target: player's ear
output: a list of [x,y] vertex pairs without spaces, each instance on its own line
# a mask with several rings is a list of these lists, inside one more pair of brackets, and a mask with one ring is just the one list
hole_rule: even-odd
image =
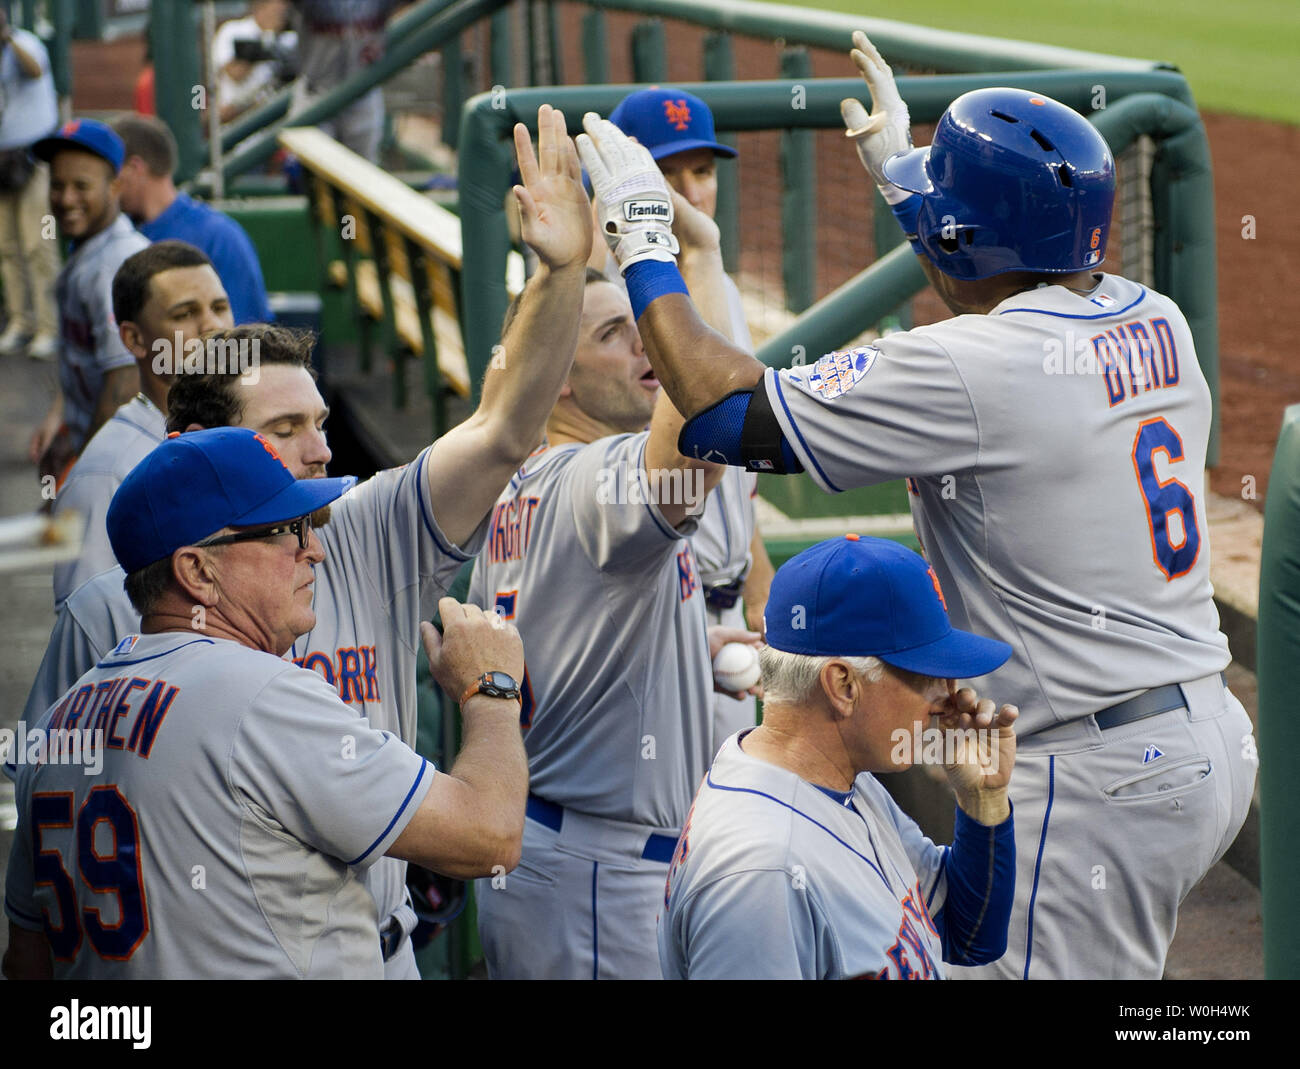
[[823,666],[818,678],[827,701],[834,711],[837,719],[845,719],[851,715],[858,702],[861,684],[851,667],[842,660],[832,659]]
[[209,554],[198,547],[181,547],[173,554],[172,563],[173,576],[186,597],[200,605],[211,607],[217,603],[216,574]]
[[135,323],[127,321],[118,324],[119,336],[123,344],[137,360],[144,360],[149,356],[149,351],[144,339],[143,333]]

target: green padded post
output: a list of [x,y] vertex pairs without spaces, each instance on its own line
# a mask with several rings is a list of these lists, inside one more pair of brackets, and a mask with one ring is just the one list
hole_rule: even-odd
[[663,83],[667,79],[665,33],[663,23],[656,18],[638,23],[634,28],[631,39],[633,78],[638,84]]
[[1267,979],[1300,979],[1300,915],[1295,908],[1300,885],[1300,822],[1294,817],[1300,800],[1300,783],[1291,766],[1300,745],[1300,719],[1296,716],[1295,666],[1300,663],[1300,405],[1291,405],[1284,413],[1267,490],[1261,559],[1257,635],[1261,890],[1263,899],[1264,960]]
[[[810,130],[788,129],[782,131],[780,151],[782,182],[781,214],[783,234],[782,270],[786,308],[798,314],[814,303],[816,287],[816,175],[814,155],[815,136]],[[801,82],[811,78],[811,61],[805,48],[786,49],[781,56],[781,73],[796,83],[790,87],[789,106],[792,112],[806,109],[806,86]]]

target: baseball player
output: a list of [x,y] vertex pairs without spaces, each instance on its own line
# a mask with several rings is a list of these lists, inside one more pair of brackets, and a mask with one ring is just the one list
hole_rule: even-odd
[[[768,601],[767,645],[760,651],[765,689],[763,725],[729,738],[700,787],[674,856],[659,924],[660,957],[665,978],[942,979],[944,962],[978,963],[997,959],[1005,949],[1015,876],[1015,842],[1007,788],[1015,758],[1014,708],[980,700],[948,677],[992,671],[1010,657],[1009,645],[953,629],[926,561],[895,542],[849,535],[813,546],[781,566]],[[899,770],[924,757],[911,744],[934,713],[947,731],[946,773],[957,799],[953,847],[936,848],[870,773]]]
[[[728,468],[712,494],[692,540],[710,625],[743,630],[747,626],[759,634],[772,567],[755,521],[754,500],[757,495],[757,475],[740,468]],[[671,189],[712,220],[715,216],[717,200],[717,158],[735,158],[736,151],[716,140],[712,115],[704,100],[676,88],[653,88],[634,92],[623,99],[610,115],[610,121],[649,150]],[[751,693],[739,698],[719,691],[714,698],[713,750],[735,731],[754,725],[757,712]],[[742,350],[754,351],[737,286],[721,268],[710,276],[722,284],[726,309],[724,334]],[[619,265],[606,245],[600,241],[593,249],[593,265],[623,285]]]
[[[471,578],[469,600],[515,622],[528,649],[521,719],[530,766],[530,790],[521,867],[504,881],[480,880],[477,897],[481,941],[490,978],[658,979],[655,920],[667,866],[691,796],[712,755],[712,677],[699,577],[689,536],[721,467],[683,458],[674,445],[682,422],[651,375],[625,292],[592,269],[581,302],[550,302],[546,315],[581,320],[572,372],[547,422],[547,442],[519,471],[493,510],[488,536]],[[682,230],[683,266],[689,278],[719,262],[699,254],[710,236],[716,251],[717,228],[697,214],[698,230]]]
[[[515,131],[523,184],[517,188],[526,238],[543,263],[525,290],[517,319],[503,339],[505,359],[488,370],[478,412],[434,442],[407,466],[380,473],[332,505],[332,522],[320,532],[328,554],[314,585],[315,628],[292,644],[291,658],[322,676],[357,715],[413,745],[416,735],[415,663],[420,619],[427,619],[465,561],[479,549],[491,503],[542,436],[544,422],[568,372],[578,321],[546,315],[550,302],[572,300],[582,292],[591,237],[591,216],[573,144],[565,132],[563,115],[546,105],[539,109],[538,156],[522,124]],[[323,475],[331,456],[322,427],[329,413],[310,372],[311,339],[275,326],[244,326],[209,337],[215,342],[257,341],[261,358],[256,379],[238,373],[180,377],[169,394],[169,429],[180,431],[225,424],[246,426],[267,436],[299,478]],[[27,706],[31,710],[63,681],[85,672],[97,650],[111,649],[124,631],[108,631],[130,608],[105,609],[100,599],[114,588],[115,577],[110,573],[88,581],[65,601]],[[386,934],[389,978],[418,977],[408,936],[417,920],[405,897],[404,864],[382,860],[366,875]]]
[[50,163],[50,207],[63,237],[72,241],[72,251],[56,280],[56,300],[60,317],[59,388],[46,415],[30,441],[29,459],[40,465],[41,474],[53,474],[61,481],[83,444],[139,389],[134,359],[119,338],[112,315],[111,282],[123,260],[149,243],[119,211],[118,178],[124,155],[123,142],[109,127],[95,120],[76,119],[31,147],[35,157]]
[[[1021,708],[1015,812],[1020,870],[1008,951],[986,976],[1159,978],[1182,899],[1231,843],[1247,812],[1257,768],[1250,721],[1220,675],[1229,659],[1210,588],[1204,469],[1211,403],[1185,320],[1173,302],[1133,282],[1101,272],[1114,192],[1113,161],[1104,140],[1085,119],[1049,98],[1018,89],[986,89],[963,95],[943,114],[929,149],[911,150],[908,116],[888,69],[863,35],[855,35],[855,61],[869,81],[875,113],[850,100],[843,106],[851,138],[911,239],[931,282],[958,317],[823,358],[811,367],[770,371],[708,331],[694,315],[658,224],[623,223],[618,250],[653,366],[688,421],[682,447],[762,470],[808,472],[828,492],[911,475],[913,519],[959,626],[1006,639],[1015,649],[997,688]],[[606,206],[622,197],[667,198],[652,162],[610,125],[590,115],[580,151]],[[630,260],[648,246],[656,259]]]
[[[145,633],[128,635],[51,710],[41,725],[47,761],[14,765],[20,820],[5,882],[10,941],[4,971],[13,978],[380,978],[384,971],[374,904],[360,876],[383,856],[410,859],[461,877],[511,867],[517,857],[527,768],[516,726],[518,691],[505,685],[523,669],[519,637],[498,619],[443,598],[445,641],[427,624],[424,636],[435,677],[464,697],[466,743],[451,773],[441,775],[392,735],[361,720],[319,676],[282,658],[296,637],[314,627],[310,586],[325,553],[310,518],[353,484],[353,478],[297,480],[265,437],[241,428],[220,428],[166,440],[126,477],[106,520]],[[72,733],[97,752],[97,770],[66,763],[62,746]]]
[[53,513],[75,512],[86,521],[79,558],[54,568],[54,597],[56,609],[80,583],[116,565],[103,521],[113,494],[128,472],[164,438],[168,391],[185,346],[205,332],[234,326],[229,299],[209,258],[196,248],[180,241],[154,242],[126,259],[113,278],[113,311],[120,339],[136,361],[141,391],[113,415],[87,443],[54,500]]

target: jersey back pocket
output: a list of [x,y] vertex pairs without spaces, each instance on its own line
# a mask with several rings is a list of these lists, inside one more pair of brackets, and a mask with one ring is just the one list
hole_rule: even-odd
[[1159,798],[1170,798],[1195,789],[1209,778],[1213,770],[1212,763],[1208,755],[1198,754],[1172,760],[1116,781],[1103,788],[1102,793],[1107,800],[1122,803],[1139,802]]

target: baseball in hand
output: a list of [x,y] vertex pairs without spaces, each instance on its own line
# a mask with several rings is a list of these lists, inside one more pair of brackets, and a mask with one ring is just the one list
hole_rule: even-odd
[[713,660],[713,673],[716,684],[725,691],[736,693],[743,692],[758,683],[760,676],[758,652],[754,646],[744,643],[732,642],[723,646]]

